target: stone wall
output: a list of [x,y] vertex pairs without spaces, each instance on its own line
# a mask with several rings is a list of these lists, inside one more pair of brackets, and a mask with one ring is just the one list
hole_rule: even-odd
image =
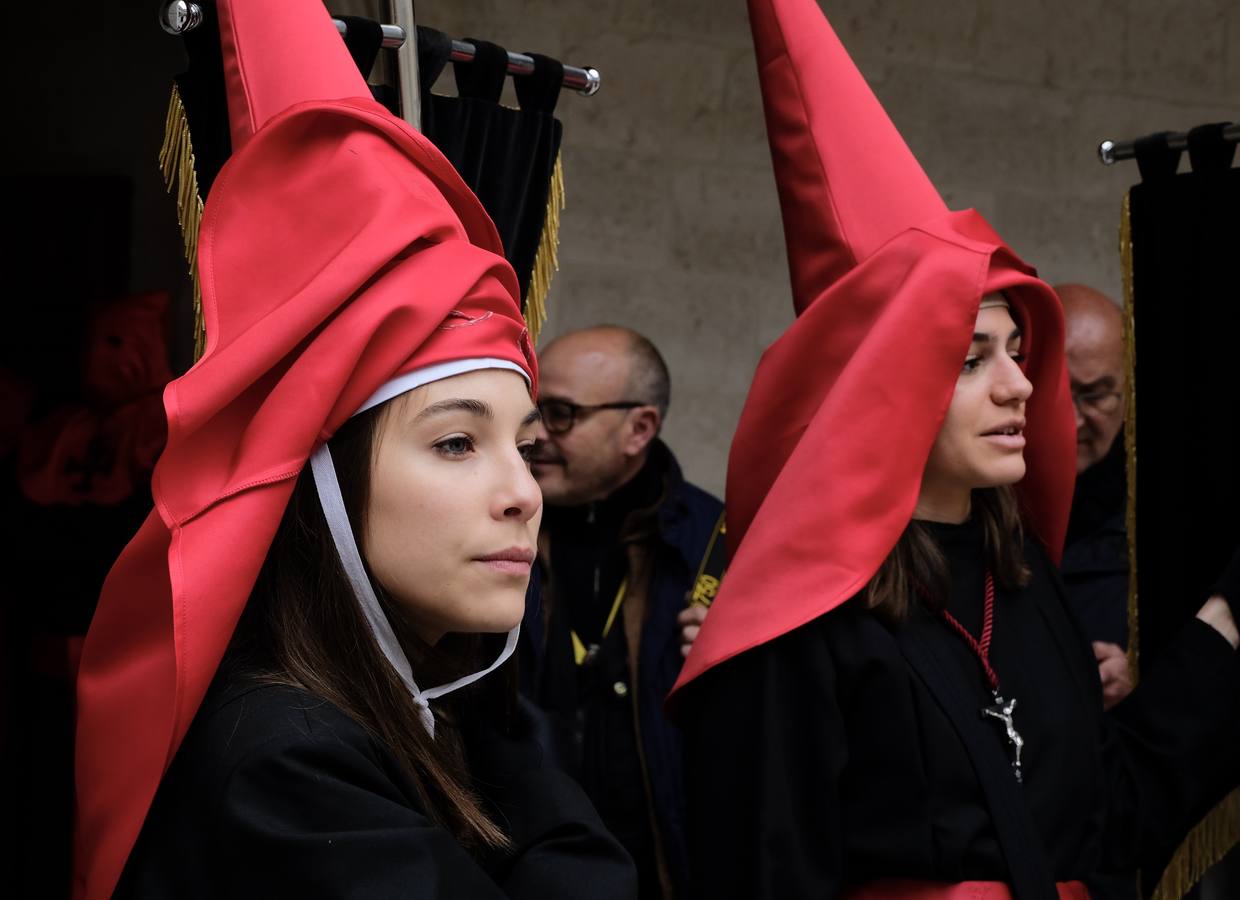
[[[791,318],[778,206],[766,146],[744,2],[734,0],[420,0],[419,21],[458,36],[477,35],[516,50],[535,50],[603,72],[603,89],[593,98],[563,95],[558,109],[566,130],[564,157],[568,200],[561,233],[561,269],[552,292],[547,336],[604,320],[630,325],[650,335],[666,354],[673,373],[673,405],[665,434],[695,481],[722,492],[728,444],[757,358]],[[950,206],[976,206],[1047,279],[1087,281],[1118,297],[1120,285],[1115,239],[1121,195],[1136,176],[1134,162],[1103,168],[1094,155],[1098,142],[1237,117],[1240,91],[1240,5],[1226,0],[952,0],[831,0],[824,5],[837,31]],[[451,91],[450,74],[439,87]]]
[[[665,434],[695,481],[722,493],[728,445],[758,356],[788,323],[791,314],[781,228],[744,5],[734,0],[418,0],[419,21],[461,37],[474,34],[517,50],[535,50],[603,72],[603,89],[593,99],[564,94],[558,110],[567,130],[564,154],[568,199],[561,232],[561,270],[552,291],[547,335],[605,320],[630,325],[652,336],[667,357],[673,373],[673,405]],[[1115,237],[1120,198],[1137,173],[1131,162],[1104,169],[1094,157],[1098,141],[1240,117],[1240,4],[1230,0],[960,0],[830,0],[825,5],[836,29],[925,168],[953,207],[976,206],[1049,280],[1084,280],[1118,297],[1120,289]],[[150,3],[125,0],[82,30],[56,39],[54,64],[41,60],[42,45],[20,42],[6,60],[16,77],[41,66],[47,76],[19,98],[19,131],[33,138],[5,146],[6,172],[129,172],[135,185],[131,289],[175,285],[183,273],[173,209],[154,169],[170,76],[179,67],[177,43],[157,30]],[[331,10],[376,16],[384,0],[326,0]],[[90,83],[92,102],[74,105],[62,98]],[[75,108],[73,117],[50,116],[51,109]],[[438,88],[454,91],[449,69]]]
[[[517,50],[532,49],[603,71],[603,89],[593,99],[567,94],[560,101],[568,198],[561,234],[561,270],[553,289],[547,335],[603,320],[627,324],[648,333],[664,351],[673,372],[673,404],[666,434],[693,480],[721,492],[728,446],[757,358],[791,318],[780,224],[743,1],[735,0],[418,0],[419,20],[457,36],[478,35]],[[1104,169],[1094,157],[1098,141],[1240,117],[1240,3],[1230,0],[958,0],[830,0],[825,5],[842,39],[950,206],[979,208],[1019,252],[1051,280],[1084,280],[1118,297],[1120,287],[1115,238],[1120,198],[1137,173],[1131,162]],[[123,0],[46,46],[19,41],[4,61],[18,81],[34,70],[44,75],[17,96],[16,131],[29,137],[5,145],[6,172],[122,173],[133,177],[132,290],[175,285],[184,278],[174,211],[155,170],[170,75],[180,67],[180,47],[155,27],[151,3]],[[375,15],[383,0],[326,0],[333,11]],[[177,334],[188,333],[187,301],[177,306]],[[69,100],[89,83],[90,103]],[[58,13],[51,6],[43,15],[51,28]],[[439,87],[453,92],[450,69]]]

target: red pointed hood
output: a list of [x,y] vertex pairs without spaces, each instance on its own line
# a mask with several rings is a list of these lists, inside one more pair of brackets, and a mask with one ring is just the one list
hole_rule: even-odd
[[777,177],[796,313],[802,313],[826,287],[840,279],[903,230],[943,217],[947,208],[815,3],[808,0],[777,0],[749,5],[769,143]]
[[169,440],[151,481],[156,508],[110,572],[84,650],[78,686],[75,896],[107,898],[116,884],[155,792],[213,677],[261,566],[298,475],[312,452],[378,389],[398,374],[452,360],[490,356],[517,364],[535,385],[536,368],[520,309],[517,282],[484,209],[433,145],[373,102],[320,0],[226,0],[218,5],[235,152],[212,185],[199,235],[199,262],[207,337],[205,356],[163,393]]
[[761,359],[731,447],[727,484],[728,532],[732,564],[673,692],[725,659],[797,628],[847,601],[871,579],[911,519],[927,458],[950,403],[983,293],[1004,290],[1023,326],[1033,395],[1027,406],[1027,475],[1018,488],[1028,526],[1057,560],[1062,547],[1074,477],[1074,428],[1063,356],[1063,322],[1059,301],[975,211],[949,213],[813,0],[749,0],[769,138],[781,202],[797,319]]

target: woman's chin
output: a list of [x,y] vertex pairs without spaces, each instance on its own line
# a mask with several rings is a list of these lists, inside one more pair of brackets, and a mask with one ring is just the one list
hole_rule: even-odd
[[977,484],[977,488],[991,488],[1015,485],[1023,479],[1026,473],[1026,465],[1022,457],[1017,459],[1007,460],[990,468],[983,479],[983,483]]
[[502,592],[488,598],[484,612],[478,616],[471,630],[480,633],[506,633],[522,622],[525,610],[525,590],[518,592]]

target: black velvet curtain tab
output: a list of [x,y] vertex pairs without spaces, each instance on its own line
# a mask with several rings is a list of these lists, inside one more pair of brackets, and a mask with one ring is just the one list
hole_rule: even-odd
[[508,51],[490,42],[468,39],[477,48],[474,61],[453,63],[459,96],[445,96],[429,91],[447,61],[451,43],[440,33],[419,27],[420,67],[423,89],[423,132],[435,143],[482,202],[501,236],[507,257],[517,273],[523,300],[527,297],[545,221],[552,180],[562,137],[562,125],[553,115],[563,82],[563,66],[558,61],[538,54],[528,54],[536,61],[533,74],[513,76],[519,108],[510,108],[500,102],[507,75]]

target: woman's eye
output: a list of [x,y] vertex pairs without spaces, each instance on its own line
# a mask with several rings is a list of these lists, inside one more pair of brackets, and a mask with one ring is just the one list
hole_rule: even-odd
[[463,457],[473,450],[474,445],[472,439],[466,436],[453,436],[440,441],[434,445],[435,449],[445,456],[452,457]]
[[1011,359],[1019,365],[1023,365],[1027,358],[1026,354],[1020,351],[1017,351],[1010,354]]
[[962,367],[963,372],[971,372],[975,370],[980,366],[982,359],[980,356],[966,358]]
[[533,456],[534,444],[531,440],[531,442],[524,444],[518,446],[518,451],[521,456],[527,463],[530,462]]

